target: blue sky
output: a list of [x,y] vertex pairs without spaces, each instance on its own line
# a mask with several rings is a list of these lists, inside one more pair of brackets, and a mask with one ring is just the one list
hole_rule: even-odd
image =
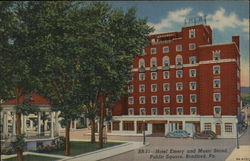
[[155,33],[169,32],[176,31],[181,31],[181,29],[184,25],[184,21],[185,17],[193,17],[199,15],[207,14],[207,24],[211,26],[213,30],[213,43],[222,43],[231,42],[231,37],[235,35],[240,35],[241,66],[241,86],[250,86],[249,81],[249,17],[249,1],[113,1],[109,3],[114,7],[121,8],[125,11],[131,7],[136,7],[138,17],[144,18],[148,18],[148,24],[152,26],[156,29]]

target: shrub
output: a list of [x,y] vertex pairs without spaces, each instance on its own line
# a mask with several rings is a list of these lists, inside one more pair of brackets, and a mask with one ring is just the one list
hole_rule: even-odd
[[3,148],[1,151],[1,154],[9,155],[14,153],[14,150],[10,147],[5,147],[7,148]]

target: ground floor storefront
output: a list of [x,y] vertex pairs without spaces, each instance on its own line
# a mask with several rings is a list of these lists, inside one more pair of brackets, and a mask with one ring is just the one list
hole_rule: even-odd
[[200,132],[204,130],[211,130],[216,133],[218,138],[236,138],[236,125],[237,121],[235,116],[224,116],[220,117],[208,116],[195,116],[175,115],[167,116],[163,115],[161,116],[114,116],[112,122],[107,123],[106,127],[107,133],[111,134],[124,135],[142,135],[144,131],[146,135],[150,135],[154,134],[157,136],[164,136],[173,131],[178,130],[186,130],[192,137],[195,132]]

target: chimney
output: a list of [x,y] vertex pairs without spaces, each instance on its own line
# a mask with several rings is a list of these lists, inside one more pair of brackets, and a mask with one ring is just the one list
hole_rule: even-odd
[[240,41],[239,36],[232,36],[232,42],[236,42],[235,43],[238,48],[238,50],[240,50],[240,46],[238,45],[240,45]]

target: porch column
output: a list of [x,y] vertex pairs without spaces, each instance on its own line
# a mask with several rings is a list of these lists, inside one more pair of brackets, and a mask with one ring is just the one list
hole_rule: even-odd
[[23,115],[23,132],[26,133],[27,126],[26,121],[27,119],[25,115]]
[[58,116],[58,112],[55,112],[55,132],[58,137],[59,135],[59,125]]
[[41,133],[41,112],[38,112],[38,134],[40,137]]
[[120,125],[119,128],[120,131],[123,131],[123,121],[121,120],[119,124]]
[[185,121],[182,121],[182,125],[184,131],[185,129]]
[[13,112],[13,131],[12,135],[16,135],[16,114],[17,113]]
[[51,130],[50,128],[51,134],[51,138],[54,138],[54,112],[50,112],[51,116]]
[[24,130],[24,120],[23,122],[24,118],[23,114],[21,114],[21,131],[23,134]]
[[4,138],[8,136],[8,123],[7,116],[7,112],[3,112],[3,134]]
[[135,134],[137,130],[137,122],[138,121],[134,120],[134,130]]

